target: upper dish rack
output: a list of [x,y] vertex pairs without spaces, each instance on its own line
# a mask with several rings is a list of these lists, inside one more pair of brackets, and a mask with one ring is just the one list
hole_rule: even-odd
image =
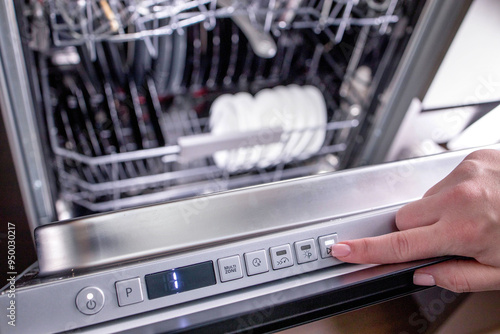
[[[184,1],[88,1],[32,0],[24,12],[33,27],[29,46],[36,51],[36,68],[57,183],[60,218],[82,214],[73,210],[106,211],[320,173],[345,167],[348,156],[359,142],[360,129],[367,120],[369,102],[378,92],[391,64],[398,45],[409,24],[407,18],[416,4],[402,0],[356,0]],[[255,96],[262,90],[291,85],[316,87],[324,99],[326,122],[293,128],[276,127],[219,136],[210,133],[211,104],[221,95],[245,92]],[[285,152],[279,153],[271,163],[232,169],[215,163],[213,153],[225,151],[234,156],[251,150],[241,148],[280,144],[290,148],[290,138],[315,131],[324,131],[323,144],[306,156],[285,157]]]
[[[34,7],[40,9],[34,13],[40,16],[43,10],[39,6],[45,6],[49,14],[53,42],[55,46],[72,46],[86,44],[94,60],[96,56],[95,43],[100,41],[123,42],[140,39],[144,40],[151,56],[155,58],[158,52],[151,37],[171,34],[175,31],[180,31],[189,26],[202,23],[208,31],[215,27],[217,19],[232,18],[244,32],[257,53],[265,57],[272,57],[275,53],[271,45],[262,45],[263,51],[259,49],[258,44],[263,44],[262,39],[271,42],[269,34],[279,35],[279,30],[288,29],[311,29],[318,33],[329,27],[336,27],[335,32],[328,31],[329,38],[336,44],[340,43],[346,30],[353,26],[376,26],[381,34],[386,33],[390,24],[397,22],[399,18],[394,12],[399,0],[266,0],[165,0],[93,0],[77,1],[49,0],[42,5],[39,1],[34,2]],[[368,10],[358,17],[352,15],[360,1],[365,2]]]

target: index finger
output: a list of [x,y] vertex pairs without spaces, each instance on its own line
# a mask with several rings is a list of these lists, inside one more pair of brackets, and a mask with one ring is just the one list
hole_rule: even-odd
[[446,255],[446,245],[436,236],[438,233],[436,225],[429,225],[403,231],[396,232],[380,236],[339,242],[331,247],[331,255],[344,262],[357,263],[384,264],[389,263],[398,263],[433,257]]

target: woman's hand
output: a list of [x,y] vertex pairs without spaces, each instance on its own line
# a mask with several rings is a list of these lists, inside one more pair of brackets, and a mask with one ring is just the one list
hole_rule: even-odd
[[471,154],[445,178],[426,192],[422,199],[408,204],[400,209],[396,216],[396,226],[401,231],[381,236],[341,242],[332,246],[332,255],[342,261],[354,263],[395,263],[448,255],[464,256],[471,259],[451,260],[415,270],[414,283],[418,285],[436,285],[457,292],[500,290],[500,151],[492,150],[480,150]]

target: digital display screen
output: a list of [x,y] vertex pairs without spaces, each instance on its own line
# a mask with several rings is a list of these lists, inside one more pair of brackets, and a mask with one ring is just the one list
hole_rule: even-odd
[[215,274],[212,261],[209,261],[201,263],[169,270],[148,275],[145,276],[145,280],[149,299],[153,299],[196,289],[216,284]]

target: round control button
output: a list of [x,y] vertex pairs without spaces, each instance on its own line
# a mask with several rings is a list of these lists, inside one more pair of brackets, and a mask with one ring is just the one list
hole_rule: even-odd
[[105,298],[103,292],[99,288],[95,287],[86,287],[79,292],[76,297],[76,305],[79,311],[87,315],[92,315],[97,313],[101,310],[104,305]]

